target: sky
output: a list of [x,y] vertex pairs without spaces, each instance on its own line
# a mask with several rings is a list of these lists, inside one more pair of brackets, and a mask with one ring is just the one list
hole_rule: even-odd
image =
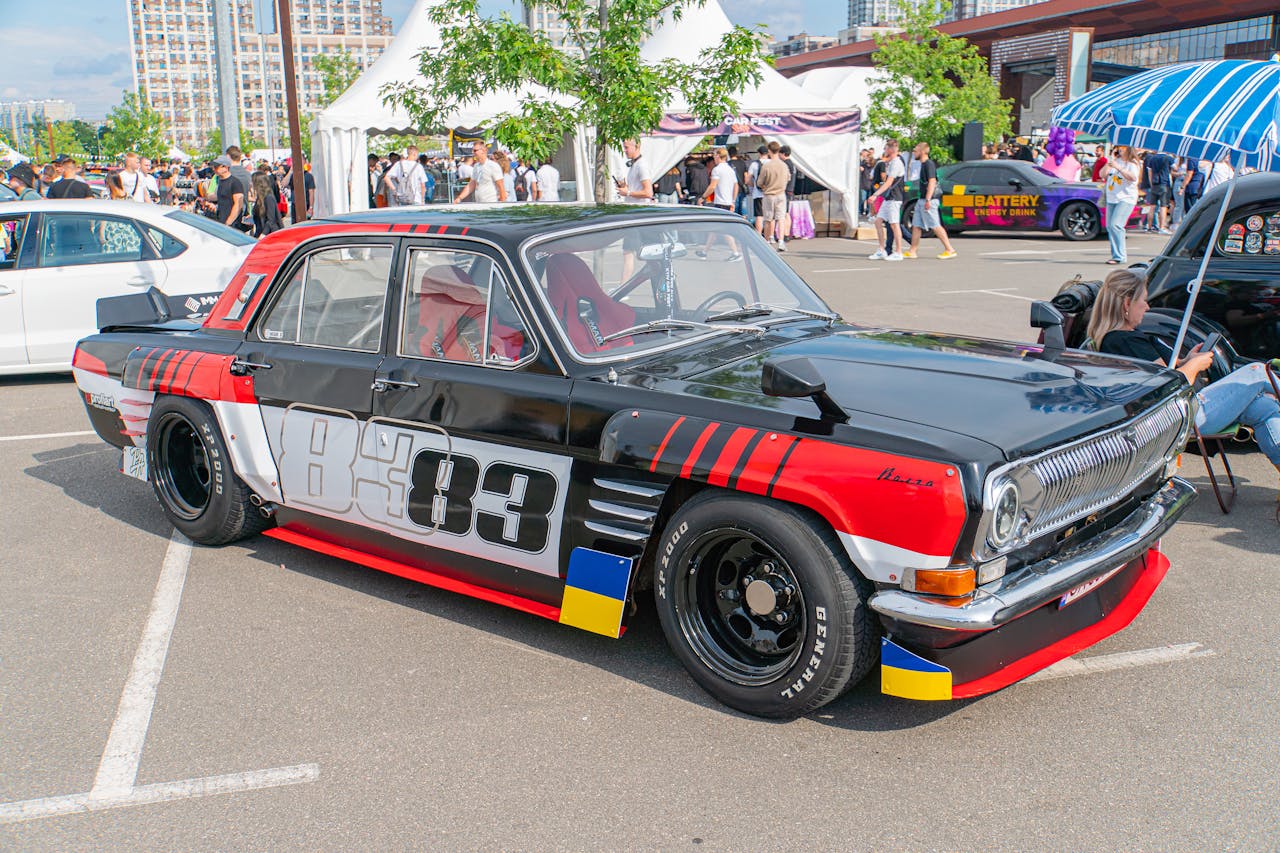
[[[26,0],[0,0],[0,18],[5,24],[4,48],[0,53],[0,100],[59,98],[76,104],[78,118],[100,118],[120,100],[122,90],[132,87],[126,0],[59,0],[55,19],[43,4]],[[805,31],[811,34],[835,35],[845,25],[848,10],[846,0],[720,0],[731,21],[748,26],[763,24],[778,38]],[[413,0],[383,0],[384,13],[391,17],[398,32],[413,4]],[[510,11],[515,14],[518,7],[508,0],[482,0],[482,7],[491,12]]]

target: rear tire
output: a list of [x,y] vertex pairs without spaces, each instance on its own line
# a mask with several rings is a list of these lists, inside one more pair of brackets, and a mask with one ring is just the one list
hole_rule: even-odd
[[829,702],[870,672],[878,661],[878,624],[865,604],[872,588],[850,563],[833,531],[813,513],[790,505],[716,490],[698,495],[675,512],[661,539],[655,570],[655,602],[669,646],[697,683],[722,703],[751,715],[778,718],[799,717]]
[[1095,239],[1101,232],[1101,218],[1097,208],[1090,204],[1083,202],[1075,202],[1065,206],[1059,213],[1058,226],[1065,238],[1072,241],[1086,241]]
[[150,414],[147,432],[147,454],[149,477],[158,500],[173,526],[194,542],[206,545],[222,545],[259,533],[271,524],[250,501],[251,490],[233,472],[226,444],[210,407],[201,401],[183,397],[166,396],[157,399]]

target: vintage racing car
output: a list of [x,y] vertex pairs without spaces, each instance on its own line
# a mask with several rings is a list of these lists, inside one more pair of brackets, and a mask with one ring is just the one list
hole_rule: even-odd
[[1122,628],[1142,609],[1169,567],[1158,541],[1194,498],[1193,488],[1172,475],[1189,427],[1189,388],[1179,375],[1153,365],[1061,349],[1049,306],[1037,305],[1051,342],[1047,347],[857,326],[838,318],[742,219],[708,208],[471,205],[461,209],[408,208],[341,216],[283,230],[260,240],[204,323],[157,317],[141,296],[102,300],[102,331],[79,343],[73,368],[90,420],[103,439],[121,448],[124,472],[149,482],[172,524],[196,542],[220,545],[257,533],[616,638],[649,588],[670,647],[699,684],[720,701],[752,714],[785,718],[811,712],[881,666],[883,692],[916,699],[966,698],[999,689]]

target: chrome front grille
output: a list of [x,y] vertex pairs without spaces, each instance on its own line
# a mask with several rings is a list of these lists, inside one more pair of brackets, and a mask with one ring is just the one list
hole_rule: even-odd
[[1188,402],[1185,396],[1179,395],[1127,423],[1061,448],[1055,449],[1027,461],[1027,467],[1041,488],[1040,499],[1036,501],[1038,509],[1024,537],[1028,539],[1086,516],[1121,499],[1165,464],[1169,452],[1184,433],[1188,417]]

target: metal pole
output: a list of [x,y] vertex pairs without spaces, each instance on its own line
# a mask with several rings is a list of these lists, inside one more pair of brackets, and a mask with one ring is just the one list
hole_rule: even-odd
[[307,203],[305,185],[305,166],[302,155],[300,124],[292,39],[292,24],[289,0],[278,0],[278,25],[280,30],[285,91],[292,163],[294,212],[295,222],[304,221],[307,217]]
[[[1189,293],[1188,300],[1171,355],[1170,367],[1176,367],[1180,359],[1181,348],[1194,311],[1194,307],[1207,270],[1208,263],[1215,249],[1217,240],[1221,232],[1224,220],[1229,208],[1239,169],[1244,167],[1245,156],[1240,152],[1236,170],[1228,182],[1223,199],[1218,211],[1214,227],[1207,244],[1197,273],[1187,286]],[[1208,174],[1212,175],[1212,165]]]
[[238,145],[240,140],[239,120],[236,87],[235,44],[232,37],[230,0],[211,0],[214,14],[214,38],[220,126],[222,135],[222,150],[232,145]]
[[54,144],[52,124],[46,114],[45,121],[48,140],[49,154],[48,159],[51,160],[56,156],[56,152],[54,152]]

